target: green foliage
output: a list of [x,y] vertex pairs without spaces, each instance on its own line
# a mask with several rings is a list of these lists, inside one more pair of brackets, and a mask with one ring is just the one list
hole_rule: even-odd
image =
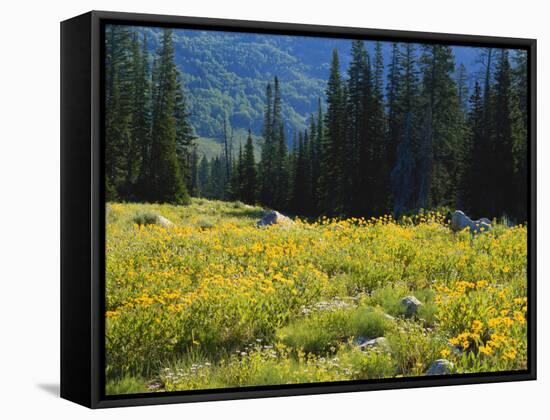
[[136,214],[133,219],[133,222],[138,225],[143,225],[143,226],[155,224],[158,222],[158,217],[155,213],[141,211],[137,213]]
[[174,49],[171,30],[164,30],[162,41],[151,73],[149,66],[149,54],[145,35],[141,45],[137,34],[126,27],[113,25],[107,27],[106,54],[106,163],[105,161],[107,199],[119,199],[186,204],[189,200],[187,187],[194,188],[192,181],[192,169],[193,130],[188,121],[189,115],[174,61]]
[[326,310],[320,311],[296,320],[292,322],[278,332],[278,338],[289,347],[302,350],[308,353],[322,354],[330,351],[334,352],[339,343],[353,337],[365,337],[374,338],[382,336],[391,326],[391,321],[380,312],[366,307]]
[[352,367],[351,379],[361,380],[368,379],[379,379],[393,377],[397,374],[397,370],[396,363],[391,353],[386,352],[375,349],[367,351],[361,351],[357,349],[352,349],[338,354],[339,362]]
[[444,338],[436,333],[428,331],[418,324],[412,321],[400,321],[397,328],[390,331],[387,335],[388,342],[392,352],[392,356],[396,364],[399,373],[405,375],[416,376],[424,374],[432,363],[436,360],[441,358],[441,350],[448,348],[448,344]]
[[239,180],[238,197],[246,203],[255,204],[258,190],[256,166],[254,156],[254,150],[251,132],[249,134],[243,155],[242,162],[240,160],[238,164],[243,166],[239,168],[239,171],[242,175],[242,179]]

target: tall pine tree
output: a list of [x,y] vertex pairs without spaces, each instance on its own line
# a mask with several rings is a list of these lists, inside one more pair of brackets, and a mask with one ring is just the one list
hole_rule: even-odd
[[159,56],[157,72],[155,83],[155,97],[153,117],[151,155],[147,194],[149,200],[155,202],[165,202],[179,204],[186,204],[189,200],[187,190],[180,169],[177,152],[178,126],[176,118],[178,84],[177,79],[177,72],[174,60],[173,30],[164,28]]

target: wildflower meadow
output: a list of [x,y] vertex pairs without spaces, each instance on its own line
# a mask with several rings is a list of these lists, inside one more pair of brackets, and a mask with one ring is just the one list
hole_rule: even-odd
[[[293,219],[291,224],[258,227],[256,223],[265,210],[238,202],[225,202],[194,198],[189,205],[107,203],[106,216],[106,394],[138,393],[422,376],[428,374],[435,361],[446,360],[446,374],[524,370],[527,366],[527,229],[525,225],[509,227],[495,222],[492,230],[483,233],[453,232],[442,214],[428,211],[394,220],[390,215],[377,218],[316,219],[312,220]],[[402,299],[412,295],[418,303],[412,313]],[[158,223],[158,214],[172,223]]]

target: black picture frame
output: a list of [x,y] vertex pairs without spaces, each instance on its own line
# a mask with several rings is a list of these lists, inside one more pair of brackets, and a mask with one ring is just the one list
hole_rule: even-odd
[[[516,381],[536,380],[536,40],[496,37],[295,24],[95,11],[61,22],[61,397],[91,408],[97,408],[314,394]],[[525,49],[528,53],[529,100],[528,149],[529,160],[528,243],[528,369],[523,371],[391,379],[257,387],[179,392],[106,396],[104,390],[104,304],[105,218],[103,182],[103,67],[103,27],[108,23],[277,34],[366,39]]]

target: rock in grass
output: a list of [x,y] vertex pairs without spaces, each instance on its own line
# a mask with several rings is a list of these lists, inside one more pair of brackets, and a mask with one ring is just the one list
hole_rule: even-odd
[[166,228],[170,227],[174,225],[170,220],[160,215],[157,215],[157,224],[161,226]]
[[268,213],[261,219],[257,222],[257,226],[260,227],[268,226],[277,224],[278,225],[289,225],[294,222],[288,217],[274,210]]
[[369,341],[369,338],[364,336],[357,336],[354,341],[356,345],[357,345],[360,347],[364,345],[365,343]]
[[482,218],[478,220],[473,220],[468,217],[463,211],[457,210],[453,214],[451,221],[451,228],[454,232],[458,232],[469,227],[470,233],[479,233],[488,231],[492,229],[490,220],[486,218]]
[[391,315],[386,313],[383,313],[382,315],[386,320],[390,321],[394,321],[395,319],[396,318]]
[[390,351],[390,347],[388,341],[385,337],[380,337],[365,341],[358,345],[361,350],[378,349],[384,351]]
[[174,225],[170,220],[160,215],[153,213],[146,212],[144,213],[139,213],[134,216],[133,222],[139,225],[158,225],[166,228],[170,227]]
[[407,296],[401,299],[401,304],[404,305],[405,309],[405,316],[407,317],[411,317],[415,315],[418,311],[419,307],[423,305],[422,304],[416,297],[411,295],[412,296]]
[[426,373],[426,375],[430,376],[441,375],[445,375],[450,374],[453,368],[453,363],[446,359],[438,359],[432,363]]

